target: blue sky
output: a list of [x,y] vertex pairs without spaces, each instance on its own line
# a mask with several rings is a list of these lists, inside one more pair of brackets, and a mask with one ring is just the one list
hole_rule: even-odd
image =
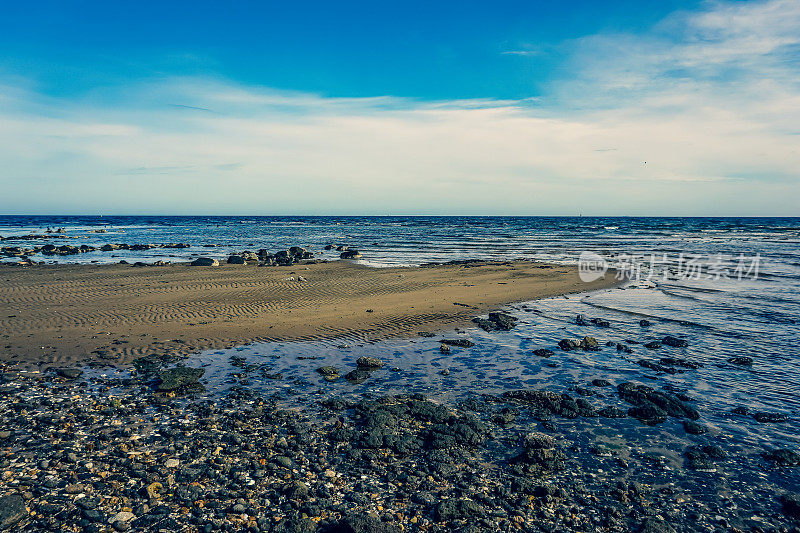
[[785,0],[746,2],[625,2],[394,2],[295,3],[249,2],[45,2],[5,4],[0,22],[0,189],[0,213],[426,214],[799,215],[800,121],[800,2]]

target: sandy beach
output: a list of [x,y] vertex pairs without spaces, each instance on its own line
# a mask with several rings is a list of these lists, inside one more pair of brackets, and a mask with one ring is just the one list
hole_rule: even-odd
[[248,265],[224,265],[217,267],[194,267],[180,264],[157,267],[133,267],[129,265],[72,265],[2,268],[0,290],[2,344],[0,350],[1,360],[60,365],[96,361],[122,365],[142,355],[166,353],[188,354],[202,349],[228,347],[260,340],[307,340],[342,337],[369,340],[463,326],[475,316],[509,303],[602,288],[614,284],[613,274],[590,284],[579,280],[576,268],[530,262],[479,263],[407,268],[375,268],[339,261],[286,267],[260,268]]

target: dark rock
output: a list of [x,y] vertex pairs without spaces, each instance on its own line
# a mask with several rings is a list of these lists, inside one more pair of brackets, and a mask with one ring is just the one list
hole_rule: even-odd
[[533,354],[539,357],[543,357],[547,358],[552,356],[555,353],[553,351],[548,349],[542,348],[533,351]]
[[608,406],[603,408],[598,412],[600,416],[607,418],[624,418],[628,416],[626,411],[615,406]]
[[473,519],[481,517],[484,513],[483,508],[477,503],[471,500],[460,498],[452,498],[439,503],[435,510],[435,520],[441,522],[448,522],[454,520]]
[[357,359],[357,367],[365,369],[377,369],[381,368],[386,364],[377,358],[364,356]]
[[228,257],[227,262],[228,264],[232,264],[241,265],[246,263],[246,261],[244,257],[239,255],[232,255]]
[[21,495],[17,494],[6,494],[0,498],[0,529],[7,529],[16,524],[27,515],[25,503]]
[[642,327],[647,327],[651,326],[651,322],[645,319],[643,319],[639,321],[639,325]]
[[666,336],[661,340],[662,344],[667,346],[674,347],[685,347],[689,346],[688,341],[671,336]]
[[688,434],[697,435],[707,433],[707,428],[702,425],[690,420],[685,420],[683,423],[684,429]]
[[776,449],[771,451],[762,453],[764,458],[773,462],[779,466],[795,466],[800,465],[800,454],[792,450],[786,449]]
[[346,250],[341,253],[340,256],[341,259],[358,259],[362,258],[362,254],[357,250]]
[[83,371],[77,368],[66,367],[64,368],[60,368],[56,370],[57,375],[71,380],[76,379],[82,375]]
[[199,385],[199,380],[203,375],[205,370],[201,368],[179,367],[162,371],[157,375],[160,381],[156,388],[160,391],[176,391],[197,388]]
[[355,384],[360,384],[367,380],[371,376],[371,372],[362,369],[358,369],[352,371],[345,375],[345,379],[349,382]]
[[191,262],[191,266],[219,266],[219,261],[215,259],[211,258],[204,257],[200,257]]
[[604,379],[594,379],[591,384],[597,387],[606,387],[611,386],[610,382]]
[[589,324],[587,322],[583,315],[579,314],[578,314],[575,319],[575,323],[580,326],[585,326]]
[[682,401],[676,396],[666,392],[658,391],[643,385],[637,385],[628,381],[617,386],[620,397],[636,407],[629,409],[629,415],[649,425],[653,425],[665,421],[667,416],[697,420],[700,414],[693,408]]
[[558,344],[559,348],[565,351],[570,351],[576,349],[581,346],[578,341],[569,339],[562,339]]
[[752,366],[753,362],[752,358],[744,356],[740,356],[738,357],[732,357],[727,360],[729,363],[744,366]]
[[350,514],[329,530],[332,533],[399,533],[403,530],[394,525],[384,523],[375,515],[364,513]]
[[467,348],[474,346],[475,344],[471,341],[467,339],[444,339],[439,342],[446,345],[458,347]]
[[652,341],[645,344],[644,343],[645,348],[652,350],[653,350],[661,348],[661,343],[657,341]]
[[600,347],[597,340],[593,337],[587,336],[580,342],[580,348],[585,351],[599,351]]
[[641,525],[639,529],[639,533],[675,533],[675,530],[666,522],[662,520],[654,518],[647,518]]
[[330,366],[324,366],[317,369],[316,371],[323,376],[327,381],[333,381],[339,378],[339,372],[337,368]]
[[787,516],[794,519],[800,519],[800,493],[788,493],[781,496],[780,500],[782,505],[782,512]]

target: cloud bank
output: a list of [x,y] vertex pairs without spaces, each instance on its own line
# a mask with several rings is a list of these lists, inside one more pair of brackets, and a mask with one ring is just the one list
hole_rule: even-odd
[[644,35],[594,35],[566,44],[565,74],[542,98],[520,101],[474,100],[427,102],[394,97],[335,98],[246,86],[214,78],[166,78],[98,89],[81,97],[57,98],[38,93],[32,83],[0,77],[0,213],[461,214],[800,215],[797,205],[800,194],[800,2],[776,0],[766,2],[708,4],[702,12],[675,14]]

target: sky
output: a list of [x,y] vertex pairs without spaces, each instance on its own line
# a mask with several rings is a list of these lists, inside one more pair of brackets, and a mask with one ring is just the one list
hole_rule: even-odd
[[323,214],[799,216],[800,206],[800,3],[796,0],[722,1],[494,2],[103,2],[75,1],[4,2],[0,19],[0,214],[209,214],[232,215]]

